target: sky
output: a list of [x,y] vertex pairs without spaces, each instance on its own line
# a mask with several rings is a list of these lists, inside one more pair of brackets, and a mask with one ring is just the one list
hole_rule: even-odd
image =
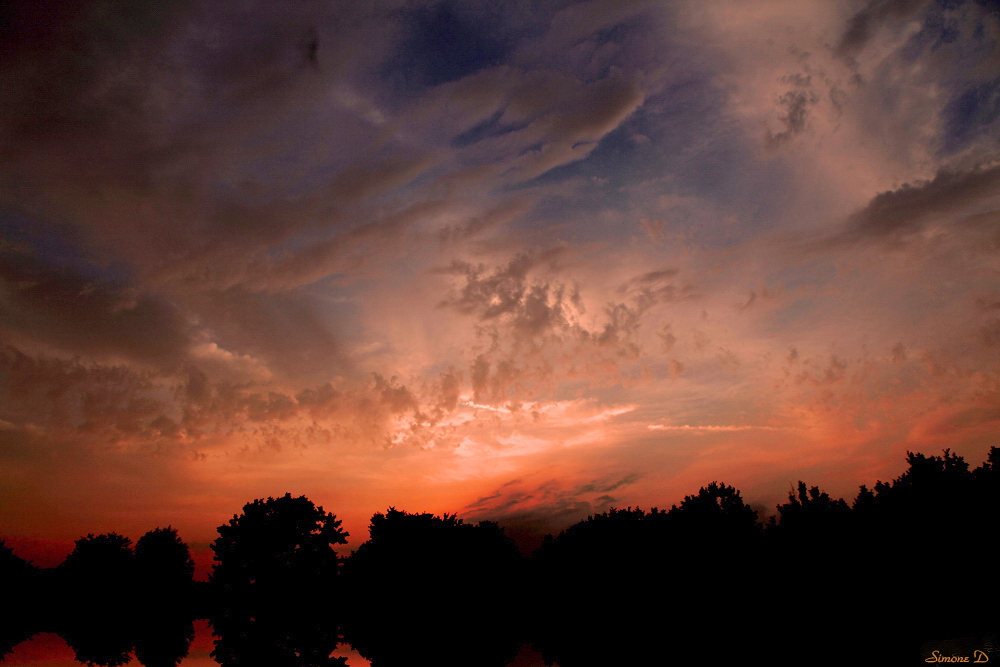
[[669,507],[714,480],[733,485],[766,517],[800,479],[850,501],[860,486],[900,475],[908,450],[934,454],[949,447],[977,466],[998,441],[1000,394],[1000,7],[984,0],[760,0],[425,2],[19,1],[0,9],[0,536],[38,564],[55,565],[83,534],[115,531],[133,537],[168,523],[196,550],[204,573],[215,529],[254,498],[303,494],[343,520],[354,549],[366,538],[369,517],[388,508],[499,521],[520,537],[550,532],[614,506]]

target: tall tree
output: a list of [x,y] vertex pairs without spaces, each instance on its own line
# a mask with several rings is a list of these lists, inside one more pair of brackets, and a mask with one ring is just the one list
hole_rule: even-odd
[[341,529],[341,521],[303,496],[294,498],[287,492],[282,498],[257,499],[245,505],[242,514],[235,515],[229,523],[218,528],[219,536],[212,544],[215,563],[211,579],[223,595],[249,601],[280,597],[303,597],[329,592],[335,581],[339,559],[332,545],[347,543],[348,533]]
[[165,598],[177,599],[189,593],[193,581],[194,563],[188,547],[173,528],[169,526],[165,528],[157,528],[146,533],[135,543],[134,560],[137,579],[141,594],[155,597],[158,603],[166,602]]

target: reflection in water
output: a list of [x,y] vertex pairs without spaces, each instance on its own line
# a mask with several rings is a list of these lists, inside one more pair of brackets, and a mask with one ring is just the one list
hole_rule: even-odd
[[222,665],[299,666],[303,667],[343,665],[353,667],[368,667],[369,663],[352,649],[342,646],[338,649],[328,630],[315,624],[308,623],[294,628],[257,622],[223,625],[225,629],[221,633],[206,619],[198,619],[193,622],[151,624],[142,629],[132,638],[113,628],[93,625],[59,633],[38,633],[19,641],[3,659],[3,665],[62,667],[78,667],[82,664],[104,667],[218,667]]
[[346,665],[346,657],[331,657],[338,644],[338,627],[335,621],[323,615],[315,615],[288,608],[270,608],[251,611],[228,609],[211,620],[216,638],[213,656],[224,667],[241,667],[249,665],[264,667],[333,667]]
[[4,665],[32,666],[37,665],[79,667],[79,663],[75,661],[73,651],[60,636],[52,632],[39,632],[31,636],[14,646],[10,652],[3,656]]
[[[82,664],[104,667],[114,667],[128,665],[150,667],[216,667],[217,663],[209,655],[212,647],[211,630],[207,621],[186,619],[135,624],[130,631],[125,624],[107,624],[105,618],[92,623],[76,623],[72,628],[34,634],[16,645],[3,660],[4,665],[35,665],[77,667]],[[197,633],[200,642],[191,644]]]
[[[15,645],[1,663],[6,666],[29,667],[81,667],[77,655],[62,636],[48,632],[40,632],[24,639]],[[211,622],[207,619],[195,619],[191,625],[185,626],[194,638],[188,646],[187,655],[176,663],[177,667],[219,667],[219,663],[211,655],[216,649],[216,642],[219,638],[214,634]],[[154,652],[140,653],[139,640],[135,640],[136,647],[123,665],[130,667],[165,665],[171,650],[159,655]],[[377,667],[348,644],[340,644],[334,651],[332,664],[338,664],[337,659],[349,667]],[[545,667],[544,658],[528,644],[522,644],[515,657],[508,664],[512,667]],[[406,664],[417,664],[414,660],[421,656],[434,656],[445,647],[431,642],[418,647],[410,647],[404,653],[411,658]],[[282,664],[266,662],[270,659],[261,654],[239,664]],[[173,635],[169,632],[148,630],[144,636],[159,636],[166,640]],[[436,664],[433,658],[428,658],[432,663]],[[302,662],[295,664],[310,664]]]
[[[68,637],[52,632],[40,632],[16,644],[0,664],[19,667],[71,667],[118,664],[132,667],[174,664],[178,667],[219,667],[220,662],[211,655],[219,652],[221,638],[228,665],[345,665],[351,667],[387,667],[424,664],[443,665],[461,662],[457,654],[468,649],[466,665],[497,664],[444,627],[416,644],[407,644],[386,634],[369,661],[349,645],[339,644],[329,656],[322,653],[329,645],[329,630],[315,624],[296,631],[254,623],[230,626],[224,638],[213,634],[213,626],[206,618],[158,629],[147,628],[132,641],[133,651],[116,650],[122,641],[120,633],[104,636],[95,624],[96,635],[81,641],[79,632]],[[719,634],[711,642],[699,641],[699,634],[683,637],[664,627],[645,637],[619,627],[581,622],[580,630],[549,641],[544,650],[526,641],[502,662],[509,667],[573,667],[579,665],[667,664],[669,656],[686,655],[694,658],[682,664],[747,664],[740,659],[719,659],[726,654],[754,652],[761,648],[759,641],[734,647],[731,635]],[[904,653],[914,660],[888,662],[883,664],[921,664],[932,654],[973,656],[977,649],[996,659],[1000,642],[996,633],[926,642],[919,652]],[[841,655],[833,645],[813,645],[809,651],[833,651],[832,655]],[[178,640],[187,648],[186,656],[169,663],[177,653]],[[783,654],[771,639],[767,651]],[[840,639],[848,647],[857,641],[846,635]],[[821,657],[813,656],[809,664],[825,664]],[[797,664],[783,659],[774,664]],[[318,638],[326,645],[309,644]],[[562,655],[556,660],[552,654],[557,651]]]

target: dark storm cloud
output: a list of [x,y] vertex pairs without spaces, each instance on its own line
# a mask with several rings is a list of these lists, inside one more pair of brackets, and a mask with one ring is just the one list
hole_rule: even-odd
[[[285,392],[210,380],[200,369],[190,366],[180,375],[136,371],[124,365],[104,365],[29,355],[13,347],[0,349],[0,427],[5,431],[0,454],[43,467],[49,449],[37,448],[32,454],[26,443],[43,440],[56,450],[98,452],[107,447],[192,460],[204,457],[196,448],[212,449],[217,438],[233,437],[245,453],[281,451],[283,444],[305,449],[311,445],[335,445],[339,450],[378,443],[388,446],[423,446],[443,434],[436,425],[458,407],[457,379],[452,372],[443,374],[439,382],[419,394],[397,380],[374,375],[371,383],[345,391],[334,390],[328,383],[301,391],[294,397]],[[395,420],[405,424],[405,436],[392,440],[385,435],[388,422]]]
[[[620,478],[606,478],[594,479],[577,485],[569,489],[564,488],[560,480],[549,480],[530,490],[519,489],[520,481],[506,483],[491,494],[479,499],[466,508],[480,515],[495,518],[506,516],[526,516],[530,514],[551,519],[564,518],[568,514],[574,514],[584,505],[589,506],[588,498],[592,496],[605,495],[633,484],[643,477],[637,473],[630,473]],[[515,508],[521,512],[510,512]],[[529,506],[536,506],[527,511]]]
[[540,546],[544,535],[556,533],[572,524],[585,519],[596,511],[604,511],[617,500],[608,493],[622,489],[638,482],[643,476],[637,473],[630,473],[618,479],[610,478],[593,479],[566,490],[561,480],[549,480],[529,490],[521,488],[520,480],[506,483],[491,494],[480,498],[466,507],[468,514],[478,520],[486,519],[496,521],[504,527],[505,533],[514,539],[522,549],[529,551]]
[[119,356],[160,367],[169,367],[183,359],[187,352],[190,324],[182,312],[164,298],[135,292],[100,276],[86,276],[70,268],[53,266],[31,249],[0,249],[0,286],[7,297],[0,303],[0,329],[8,339],[37,340],[56,347],[70,354],[107,355]]
[[210,292],[196,303],[201,321],[221,348],[235,350],[261,361],[276,372],[306,380],[327,377],[332,373],[351,371],[350,361],[343,351],[332,317],[322,313],[310,296],[297,293],[276,295],[249,291],[239,286],[227,290]]
[[598,493],[602,493],[606,494],[637,482],[642,476],[636,473],[631,473],[616,481],[609,483],[605,481],[601,482],[592,482],[580,485],[574,488],[573,494]]
[[106,365],[28,355],[13,346],[0,350],[0,390],[3,398],[0,420],[39,437],[51,436],[58,433],[81,434],[98,433],[113,440],[120,436],[156,436],[149,429],[151,423],[171,408],[169,387],[159,382],[158,376],[148,372],[138,372],[124,365]]
[[[325,95],[322,89],[344,74],[338,60],[364,48],[357,31],[343,30],[344,22],[371,20],[375,8],[365,16],[337,3],[303,3],[282,12],[259,2],[226,9],[220,4],[89,2],[54,22],[51,39],[38,39],[15,50],[0,74],[9,101],[0,112],[0,132],[4,132],[0,185],[7,199],[27,204],[49,217],[74,217],[86,240],[106,255],[138,264],[161,279],[167,275],[224,281],[227,275],[245,273],[254,256],[302,231],[315,231],[315,217],[335,200],[344,206],[396,186],[411,175],[420,156],[378,154],[368,141],[364,160],[331,166],[323,194],[318,192],[306,164],[288,168],[289,155],[324,132],[325,123],[301,124],[300,107],[343,130],[342,146],[352,145],[351,134],[371,135],[372,124],[349,109],[335,107],[317,114]],[[322,73],[309,65],[312,59],[325,68]],[[232,252],[237,242],[243,253]]]
[[906,243],[908,238],[924,229],[930,224],[945,225],[960,233],[980,235],[995,246],[1000,240],[991,221],[1000,211],[1000,166],[958,172],[942,170],[933,180],[915,185],[906,185],[896,190],[879,194],[862,210],[851,217],[845,230],[831,241],[836,244],[871,241],[893,245]]

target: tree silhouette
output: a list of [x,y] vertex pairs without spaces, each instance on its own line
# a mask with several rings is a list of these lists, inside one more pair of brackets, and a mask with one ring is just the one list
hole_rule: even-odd
[[120,618],[110,617],[82,617],[79,621],[60,631],[60,635],[74,652],[76,660],[91,667],[120,667],[129,663],[133,649],[133,629],[130,623],[124,622]]
[[83,538],[76,540],[73,551],[69,554],[61,566],[70,570],[85,570],[98,574],[109,574],[122,571],[130,568],[133,556],[132,543],[129,538],[113,532],[99,535],[89,534]]
[[230,608],[212,618],[213,633],[217,636],[212,656],[222,667],[346,667],[347,662],[345,657],[331,657],[339,642],[337,622],[326,613],[312,614],[310,609],[279,607],[258,608],[250,615],[244,607]]
[[843,499],[834,500],[826,493],[814,486],[808,489],[804,482],[798,481],[797,492],[789,492],[789,503],[778,506],[781,527],[788,529],[798,529],[819,530],[827,528],[834,522],[847,515],[849,508]]
[[29,562],[19,557],[0,538],[0,588],[7,601],[0,609],[0,661],[19,643],[32,635],[26,614],[37,602],[32,590],[38,579],[38,570]]
[[190,592],[195,567],[187,545],[181,539],[176,530],[169,526],[152,530],[143,535],[135,545],[134,556],[135,570],[140,593],[145,596],[154,597],[159,604],[165,604],[168,599],[178,600]]
[[733,487],[713,481],[706,487],[702,487],[697,494],[686,496],[679,507],[673,507],[669,513],[672,519],[678,526],[701,533],[713,541],[720,539],[746,539],[755,537],[759,532],[757,512],[744,502],[738,490]]
[[138,623],[135,631],[134,652],[137,660],[145,667],[175,667],[187,656],[194,634],[193,624],[190,617],[178,615],[169,617],[161,616],[154,619],[145,618]]
[[211,580],[231,602],[248,602],[278,597],[317,597],[329,593],[334,585],[339,561],[333,545],[347,543],[348,534],[340,528],[342,522],[303,496],[294,498],[287,492],[284,497],[259,499],[245,505],[242,513],[218,528],[219,536],[212,544],[215,563]]
[[474,524],[466,523],[455,515],[412,514],[391,508],[385,514],[377,513],[371,519],[369,540],[362,544],[345,565],[345,569],[364,594],[364,590],[407,591],[418,600],[423,594],[434,595],[446,590],[453,594],[473,599],[483,596],[503,595],[504,588],[516,574],[519,566],[519,554],[515,545],[495,523],[485,521]]
[[113,532],[98,535],[90,534],[77,540],[73,550],[59,567],[56,573],[57,585],[70,595],[74,603],[93,607],[103,611],[109,611],[122,604],[125,598],[131,596],[134,591],[134,566],[132,544],[129,538]]
[[530,587],[542,595],[532,606],[537,644],[548,662],[567,667],[608,664],[607,656],[595,650],[595,646],[613,646],[616,664],[642,664],[663,661],[698,664],[706,660],[710,645],[711,660],[730,665],[729,647],[735,652],[761,631],[758,626],[738,614],[738,601],[759,599],[754,583],[758,579],[761,532],[755,510],[747,505],[736,488],[715,481],[668,510],[614,509],[576,524],[545,544],[536,554]]
[[472,664],[501,667],[516,655],[517,637],[513,629],[516,605],[522,602],[516,594],[521,559],[515,545],[494,522],[466,523],[455,515],[412,514],[391,508],[385,514],[377,513],[371,518],[370,538],[345,562],[345,578],[351,594],[351,614],[345,626],[345,638],[376,667],[414,664],[415,652],[444,627],[448,629],[448,642],[435,651],[435,664],[445,667]]
[[0,539],[0,587],[9,594],[25,591],[31,585],[37,574],[37,569],[29,562],[16,555],[11,548],[7,547],[3,539]]

